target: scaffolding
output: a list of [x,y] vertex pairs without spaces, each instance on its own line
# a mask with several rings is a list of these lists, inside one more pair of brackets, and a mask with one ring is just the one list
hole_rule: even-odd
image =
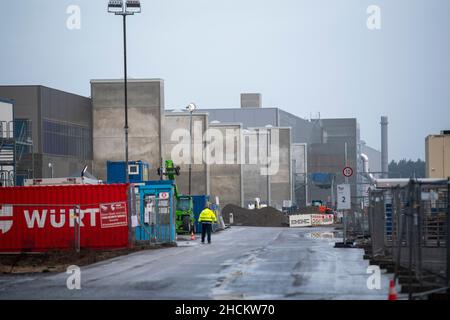
[[18,119],[11,121],[0,121],[0,186],[12,186],[21,185],[24,179],[29,178],[33,178],[34,172],[34,158],[32,134],[32,124],[30,120],[24,119]]

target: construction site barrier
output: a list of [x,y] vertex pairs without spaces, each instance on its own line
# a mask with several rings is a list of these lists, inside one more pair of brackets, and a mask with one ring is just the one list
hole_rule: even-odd
[[14,187],[0,188],[0,252],[44,252],[52,250],[89,248],[90,249],[98,249],[127,248],[130,242],[129,222],[126,184],[119,184],[115,185],[85,185],[51,186]]
[[369,195],[370,203],[369,217],[370,233],[370,255],[374,261],[381,261],[385,264],[391,262],[394,267],[395,277],[403,280],[411,299],[414,292],[426,291],[433,292],[437,289],[448,287],[450,278],[449,261],[450,255],[448,246],[450,206],[449,202],[450,188],[450,180],[446,180],[431,182],[423,182],[416,180],[412,180],[405,186],[371,190]]
[[289,223],[290,227],[308,227],[313,226],[330,225],[334,223],[334,215],[332,214],[302,214],[300,215],[290,215],[289,218]]

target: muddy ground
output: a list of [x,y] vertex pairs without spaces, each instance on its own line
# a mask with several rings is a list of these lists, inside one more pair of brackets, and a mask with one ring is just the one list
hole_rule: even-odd
[[61,272],[66,271],[67,267],[71,265],[84,266],[112,258],[129,254],[138,251],[160,249],[171,245],[163,245],[151,244],[149,245],[137,245],[132,248],[109,250],[96,250],[82,249],[79,254],[72,250],[50,251],[46,253],[31,253],[9,254],[0,254],[0,274],[8,274],[46,272]]

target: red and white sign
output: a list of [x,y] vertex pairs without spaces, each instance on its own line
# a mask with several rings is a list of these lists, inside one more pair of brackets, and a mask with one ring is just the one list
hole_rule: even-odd
[[289,216],[290,220],[290,227],[304,227],[313,226],[328,225],[333,224],[334,220],[334,218],[333,214],[304,214],[300,215],[291,215]]
[[127,213],[126,209],[126,205],[125,201],[120,203],[101,204],[100,207],[101,224],[101,228],[113,228],[123,226],[128,226]]
[[343,170],[343,175],[346,177],[351,177],[353,174],[353,169],[350,167],[345,167]]
[[0,233],[3,234],[7,233],[12,227],[13,223],[12,216],[13,218],[13,207],[9,205],[0,205]]
[[164,200],[169,199],[169,193],[167,192],[160,192],[159,195],[159,199]]

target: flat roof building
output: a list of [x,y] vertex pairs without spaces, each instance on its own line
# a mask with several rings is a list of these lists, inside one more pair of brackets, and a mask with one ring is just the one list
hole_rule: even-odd
[[0,86],[0,96],[14,101],[14,120],[28,121],[27,129],[30,133],[33,144],[33,151],[28,153],[21,158],[17,165],[17,172],[22,174],[26,178],[49,178],[53,173],[53,177],[65,177],[70,176],[76,172],[81,171],[84,166],[92,164],[92,115],[90,98],[39,85],[13,85],[9,86]]
[[427,178],[445,178],[450,177],[450,130],[444,130],[438,135],[430,135],[426,137],[425,143],[426,165],[426,174]]

